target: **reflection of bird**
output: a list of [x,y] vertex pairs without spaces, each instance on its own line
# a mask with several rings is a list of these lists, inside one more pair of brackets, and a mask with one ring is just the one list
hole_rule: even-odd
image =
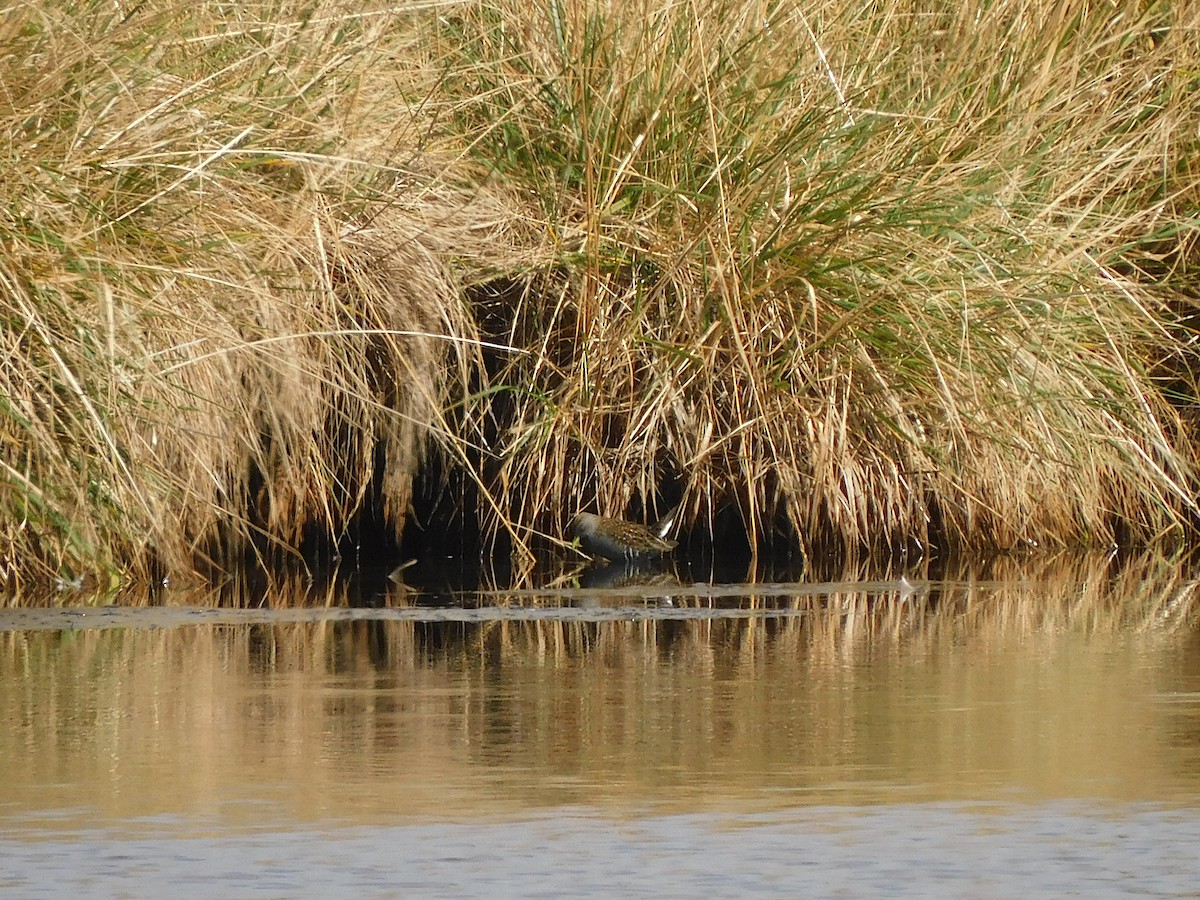
[[579,513],[571,520],[571,533],[579,539],[582,549],[590,555],[603,557],[611,560],[628,559],[663,555],[678,546],[676,541],[665,537],[674,524],[674,509],[655,524],[653,529],[635,523],[588,513]]
[[660,557],[642,557],[638,558],[594,563],[579,575],[579,587],[593,589],[626,589],[631,597],[645,601],[660,600],[665,596],[669,599],[670,594],[659,594],[661,590],[679,589],[680,582],[671,562]]

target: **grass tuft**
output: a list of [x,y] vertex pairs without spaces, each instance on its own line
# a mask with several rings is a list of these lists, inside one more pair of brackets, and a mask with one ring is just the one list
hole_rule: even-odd
[[618,513],[682,495],[687,520],[712,529],[722,509],[734,508],[756,546],[779,536],[808,550],[884,550],[912,542],[960,547],[1111,543],[1180,534],[1194,514],[1194,456],[1182,410],[1166,401],[1156,374],[1168,359],[1190,374],[1192,346],[1180,342],[1178,306],[1194,287],[1197,173],[1189,164],[1198,120],[1196,14],[1153,7],[1118,17],[1084,11],[1064,17],[1053,4],[900,4],[872,14],[835,0],[800,10],[793,5],[697,0],[674,5],[591,2],[460,6],[437,29],[452,126],[495,180],[530,198],[525,214],[543,231],[543,260],[510,304],[507,337],[538,352],[515,358],[497,380],[514,388],[498,440],[504,517],[551,527],[576,504]]
[[328,0],[274,0],[245,9],[209,4],[18,3],[0,22],[0,164],[0,575],[10,582],[81,573],[180,574],[229,570],[249,556],[295,554],[314,533],[337,540],[358,517],[374,516],[399,535],[431,447],[488,535],[508,535],[524,556],[537,532],[556,535],[577,508],[644,516],[680,500],[686,532],[720,536],[732,521],[751,544],[850,555],[916,545],[962,550],[1195,539],[1195,300],[1200,191],[1200,9],[1149,2],[1114,7],[906,1],[875,10],[845,2],[539,0],[350,6]]

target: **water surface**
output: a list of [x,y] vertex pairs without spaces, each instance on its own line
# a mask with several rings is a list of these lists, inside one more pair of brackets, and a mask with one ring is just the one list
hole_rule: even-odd
[[1190,581],[1143,575],[1027,582],[790,586],[472,596],[458,608],[429,608],[412,596],[371,610],[0,610],[0,885],[18,894],[181,895],[645,895],[1057,896],[1074,889],[1089,895],[1193,895],[1200,875],[1200,647]]

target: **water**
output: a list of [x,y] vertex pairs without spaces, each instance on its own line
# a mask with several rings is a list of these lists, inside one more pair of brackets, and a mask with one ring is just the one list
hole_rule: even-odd
[[1082,576],[1054,580],[938,583],[911,591],[896,584],[654,589],[463,597],[464,609],[422,608],[420,597],[392,598],[387,608],[255,610],[0,610],[0,889],[16,896],[602,896],[1064,896],[1196,896],[1200,877],[1200,641],[1192,583],[1177,573]]

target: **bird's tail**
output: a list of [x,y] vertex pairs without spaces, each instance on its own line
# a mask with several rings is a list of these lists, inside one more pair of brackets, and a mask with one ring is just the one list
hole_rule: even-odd
[[656,534],[659,538],[665,539],[675,529],[681,504],[677,504],[660,517],[651,528],[652,532]]

